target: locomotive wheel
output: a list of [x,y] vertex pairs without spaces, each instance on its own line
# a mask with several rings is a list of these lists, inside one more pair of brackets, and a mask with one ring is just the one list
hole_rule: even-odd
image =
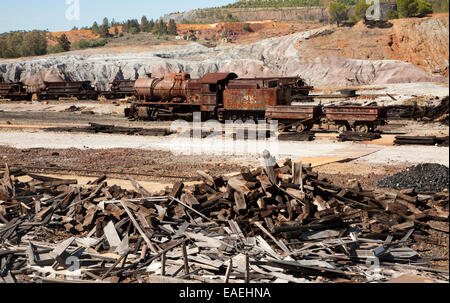
[[341,133],[347,132],[349,130],[347,125],[343,124],[339,124],[337,130],[338,128],[338,132]]
[[296,131],[299,133],[301,133],[307,130],[307,126],[304,124],[300,124],[296,127]]
[[284,132],[286,128],[285,124],[281,123],[278,125],[278,131],[280,132]]
[[135,121],[139,121],[140,119],[139,114],[137,110],[135,110],[132,115],[132,117]]
[[369,131],[369,126],[365,124],[361,124],[363,125],[357,125],[356,127],[356,131],[360,133],[368,133]]

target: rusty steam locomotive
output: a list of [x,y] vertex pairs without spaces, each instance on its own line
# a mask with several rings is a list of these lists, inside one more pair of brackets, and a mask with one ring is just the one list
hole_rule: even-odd
[[222,122],[226,120],[240,120],[244,122],[250,120],[278,120],[280,131],[294,130],[301,132],[311,129],[315,124],[330,123],[337,125],[339,132],[353,130],[360,132],[374,131],[376,126],[386,124],[387,116],[385,107],[367,106],[351,106],[291,105],[294,95],[308,95],[313,87],[307,86],[301,78],[292,77],[288,78],[254,78],[250,79],[240,78],[234,73],[209,73],[198,79],[191,79],[189,74],[185,73],[169,74],[162,78],[155,78],[149,74],[147,78],[138,79],[135,83],[135,90],[137,101],[133,102],[130,107],[125,110],[125,114],[128,118],[136,120],[154,120],[183,118],[187,119],[191,118],[194,112],[201,112],[203,119],[216,119]]

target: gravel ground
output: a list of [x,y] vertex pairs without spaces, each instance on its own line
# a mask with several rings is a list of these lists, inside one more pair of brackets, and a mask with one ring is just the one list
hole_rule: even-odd
[[396,189],[404,189],[415,188],[419,192],[437,192],[445,190],[448,191],[449,175],[449,167],[442,165],[426,163],[410,167],[403,171],[379,181],[378,186]]

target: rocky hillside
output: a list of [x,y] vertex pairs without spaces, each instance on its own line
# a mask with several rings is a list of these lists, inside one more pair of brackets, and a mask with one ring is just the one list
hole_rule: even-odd
[[392,29],[391,40],[389,44],[393,53],[393,58],[410,62],[432,73],[439,73],[445,76],[449,77],[449,15],[448,14],[440,14],[432,17],[421,19],[404,19],[394,20],[394,25]]
[[335,29],[332,33],[302,42],[298,47],[300,52],[310,57],[326,57],[331,56],[365,60],[383,60],[388,59],[399,60],[412,63],[430,73],[437,74],[448,77],[449,55],[449,22],[448,13],[424,18],[414,18],[391,20],[388,28],[369,28],[361,22],[350,28],[343,27]]
[[177,24],[182,23],[213,23],[231,21],[244,21],[267,20],[290,21],[313,21],[321,23],[328,23],[327,7],[281,7],[275,8],[271,7],[263,8],[216,8],[192,10],[181,13],[169,14],[163,18],[167,23],[170,19],[174,19]]
[[308,54],[302,53],[300,46],[308,41],[332,35],[336,29],[333,25],[281,37],[266,39],[251,44],[226,46],[214,48],[208,48],[196,43],[177,47],[168,47],[164,50],[137,54],[56,56],[17,61],[0,61],[0,74],[8,81],[22,81],[43,70],[56,69],[66,76],[76,80],[90,80],[99,88],[106,89],[108,81],[115,79],[133,79],[144,77],[146,73],[150,72],[157,76],[161,76],[169,72],[186,72],[191,73],[192,77],[199,77],[208,72],[234,72],[243,77],[268,76],[300,76],[306,79],[310,84],[318,86],[329,86],[424,82],[445,82],[446,78],[439,76],[434,76],[420,68],[410,63],[394,60],[371,60],[349,59],[332,55],[324,57],[313,57]]

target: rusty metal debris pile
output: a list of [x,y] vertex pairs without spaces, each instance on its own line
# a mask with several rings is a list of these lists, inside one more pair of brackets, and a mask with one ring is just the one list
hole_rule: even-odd
[[[0,175],[0,281],[13,282],[275,282],[356,282],[385,281],[407,272],[438,281],[448,281],[448,270],[434,263],[443,259],[412,248],[419,244],[448,245],[432,235],[436,232],[448,235],[448,193],[416,194],[411,189],[396,194],[385,191],[364,191],[357,182],[344,189],[320,178],[309,166],[287,160],[274,166],[267,165],[252,171],[247,169],[231,177],[214,177],[202,171],[197,171],[201,181],[192,186],[180,182],[156,196],[150,194],[134,180],[129,178],[136,190],[128,191],[114,185],[108,185],[106,175],[81,187],[75,180],[55,179],[5,167]],[[271,158],[269,154],[264,154],[268,162]]]
[[439,122],[446,125],[449,125],[449,96],[443,98],[439,104],[435,106],[419,106],[416,101],[411,105],[405,105],[407,104],[388,106],[386,107],[388,120],[411,119],[427,122]]

